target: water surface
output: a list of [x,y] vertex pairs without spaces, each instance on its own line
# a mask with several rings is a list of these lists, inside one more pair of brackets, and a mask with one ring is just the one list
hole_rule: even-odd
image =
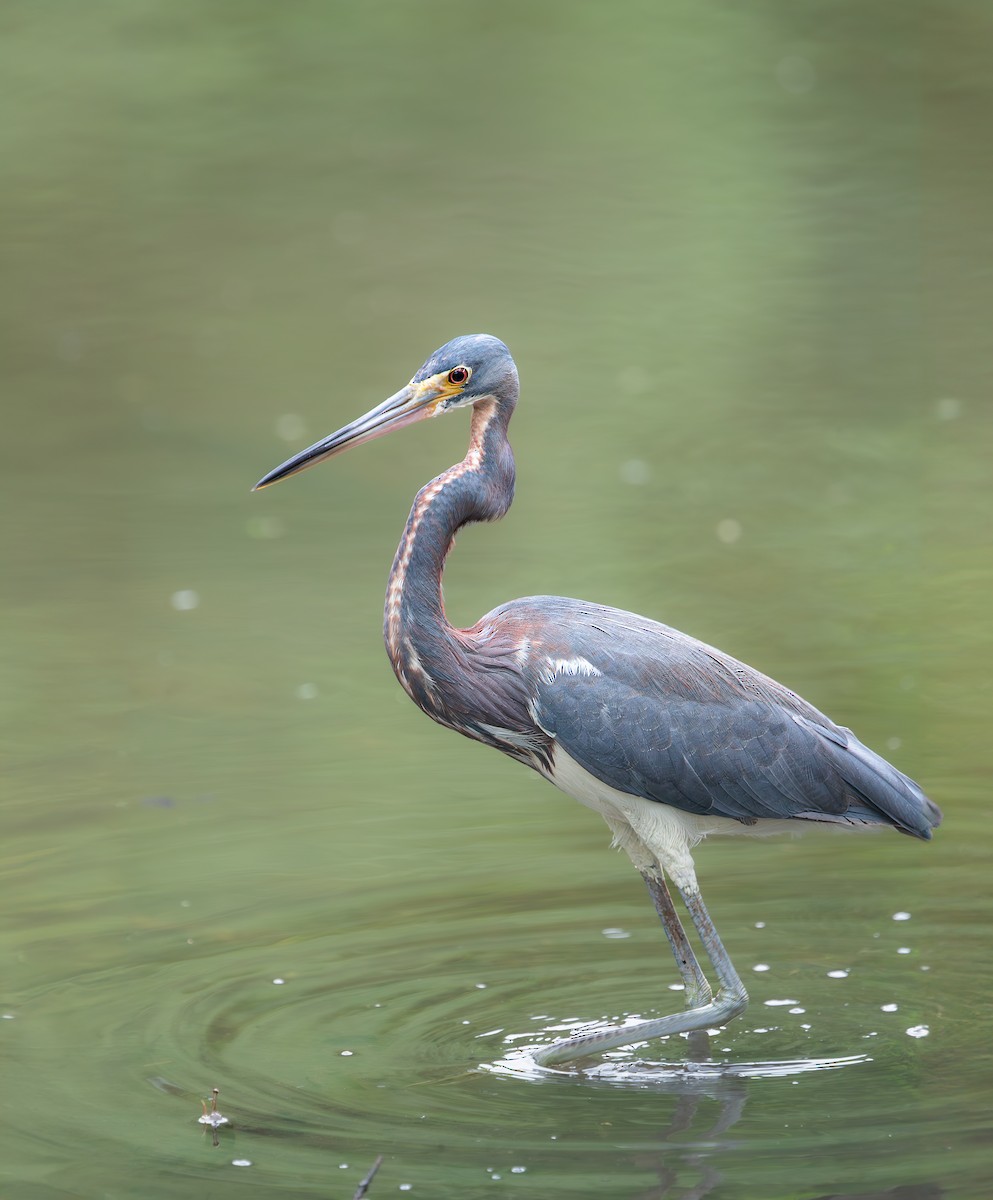
[[[385,1157],[369,1195],[591,1197],[984,1196],[990,1192],[990,856],[984,816],[990,765],[991,371],[987,10],[973,4],[359,5],[120,3],[98,6],[6,5],[0,47],[5,84],[3,266],[3,782],[0,1192],[19,1197],[352,1196],[377,1154]],[[683,1038],[618,1053],[587,1073],[531,1071],[520,1048],[571,1022],[656,1015],[679,1005],[675,972],[647,896],[597,818],[520,768],[425,721],[396,686],[379,642],[384,578],[413,492],[464,452],[465,420],[435,421],[259,495],[247,491],[263,471],[396,389],[435,345],[474,329],[500,334],[518,357],[525,392],[513,426],[519,498],[505,522],[460,536],[445,594],[460,622],[514,596],[559,591],[645,612],[715,643],[798,689],[923,783],[947,813],[931,846],[893,835],[711,843],[697,854],[704,895],[753,996],[748,1015],[711,1041],[712,1065],[690,1068]],[[212,1134],[196,1121],[213,1086],[230,1124]]]

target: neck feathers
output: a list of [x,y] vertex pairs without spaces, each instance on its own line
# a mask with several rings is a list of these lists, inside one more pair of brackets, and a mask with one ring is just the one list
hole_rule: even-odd
[[445,617],[442,587],[444,564],[459,529],[469,523],[501,519],[512,503],[515,472],[513,456],[507,438],[508,408],[491,399],[478,402],[473,409],[469,446],[465,458],[422,488],[416,497],[391,569],[386,598],[384,636],[391,663],[402,686],[420,707],[438,720],[439,691],[447,679],[453,677],[465,653],[464,640]]

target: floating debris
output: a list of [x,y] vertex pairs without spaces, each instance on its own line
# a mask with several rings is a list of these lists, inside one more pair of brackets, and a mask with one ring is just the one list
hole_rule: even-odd
[[215,1087],[212,1091],[212,1095],[209,1101],[205,1098],[201,1101],[203,1109],[202,1115],[198,1119],[198,1123],[209,1126],[215,1129],[221,1126],[230,1124],[230,1120],[217,1109],[217,1098],[219,1094],[219,1089]]
[[372,1182],[383,1161],[383,1155],[378,1155],[369,1171],[360,1183],[358,1188],[353,1197],[353,1200],[361,1200],[365,1197]]

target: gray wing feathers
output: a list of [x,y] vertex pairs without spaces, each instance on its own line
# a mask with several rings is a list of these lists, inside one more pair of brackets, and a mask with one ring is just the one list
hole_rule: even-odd
[[572,758],[611,787],[693,813],[721,815],[750,825],[763,818],[792,818],[850,824],[888,824],[925,839],[941,814],[915,783],[788,689],[720,652],[665,627],[616,611],[583,604],[563,621],[560,613],[549,633],[550,657],[581,657],[594,671],[537,676],[534,684],[535,712],[540,724]]

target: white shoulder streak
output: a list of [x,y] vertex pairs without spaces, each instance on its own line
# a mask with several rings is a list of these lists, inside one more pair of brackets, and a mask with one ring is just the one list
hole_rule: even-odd
[[603,816],[614,833],[614,843],[627,852],[638,867],[646,864],[646,849],[650,860],[656,860],[673,882],[684,891],[696,892],[698,888],[691,850],[704,838],[711,834],[757,836],[785,832],[798,833],[798,822],[791,820],[763,820],[750,827],[728,817],[694,814],[654,801],[617,790],[595,777],[565,752],[560,744],[555,744],[553,765],[547,777],[562,791]]
[[576,676],[599,676],[603,674],[587,660],[581,657],[550,659],[541,673],[542,680],[547,683],[552,683],[556,677],[561,675]]

